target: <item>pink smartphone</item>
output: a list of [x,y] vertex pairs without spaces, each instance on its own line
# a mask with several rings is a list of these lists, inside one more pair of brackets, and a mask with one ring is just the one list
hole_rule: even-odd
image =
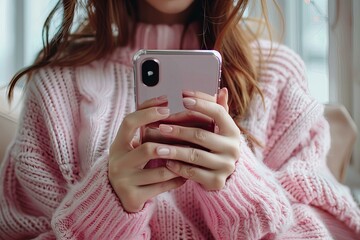
[[[136,106],[138,106],[146,100],[164,95],[167,95],[170,114],[176,114],[186,110],[183,105],[182,96],[182,91],[187,90],[200,91],[212,95],[217,94],[220,86],[221,72],[221,65],[222,61],[220,53],[214,50],[140,50],[135,54],[133,58],[135,82],[135,90]],[[145,139],[146,129],[142,129],[141,133],[142,143]]]

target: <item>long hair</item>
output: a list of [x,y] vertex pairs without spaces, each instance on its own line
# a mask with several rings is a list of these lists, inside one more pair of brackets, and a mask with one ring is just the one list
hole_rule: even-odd
[[[14,88],[18,81],[24,76],[31,81],[31,75],[40,68],[47,66],[75,66],[84,65],[110,54],[116,47],[130,45],[134,42],[134,33],[137,20],[136,1],[132,0],[59,0],[45,22],[43,29],[43,39],[44,47],[33,64],[19,71],[10,81],[8,91],[8,97],[11,101]],[[248,27],[244,20],[244,13],[249,4],[250,0],[239,0],[235,2],[231,0],[195,0],[196,8],[193,21],[199,21],[201,26],[199,36],[202,49],[217,49],[221,54],[223,59],[222,74],[222,87],[227,87],[229,91],[229,99],[230,115],[240,117],[244,115],[254,94],[262,95],[257,77],[258,71],[250,46],[250,42],[257,38],[257,34]],[[50,28],[53,27],[54,18],[58,13],[62,14],[61,22],[56,33],[50,39]],[[268,27],[269,21],[266,13],[267,9],[266,0],[261,0],[262,14]],[[82,12],[84,16],[77,27],[76,16],[77,12]],[[114,29],[118,31],[114,35]],[[75,26],[76,30],[72,31]]]

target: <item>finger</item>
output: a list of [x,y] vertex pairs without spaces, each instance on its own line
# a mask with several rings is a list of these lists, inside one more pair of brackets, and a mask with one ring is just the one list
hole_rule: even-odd
[[218,104],[213,102],[207,101],[201,99],[189,98],[183,98],[184,105],[187,109],[200,112],[208,116],[213,119],[214,119],[215,123],[219,128],[220,132],[218,132],[222,135],[236,137],[240,134],[238,128],[231,117],[228,113],[225,108]]
[[199,112],[186,110],[182,112],[170,115],[168,118],[161,122],[161,123],[166,124],[171,124],[189,127],[201,128],[209,131],[214,132],[214,120],[207,116]]
[[124,191],[124,197],[122,198],[120,197],[122,204],[124,208],[127,212],[138,212],[142,210],[147,200],[151,199],[164,192],[166,192],[179,187],[185,183],[186,179],[179,177],[172,179],[164,182],[141,186],[135,189],[129,189],[126,191]]
[[[222,169],[222,171],[229,173],[233,172],[235,165],[235,161],[231,161],[231,159],[235,159],[235,160],[239,158],[239,150],[235,146],[229,147],[232,143],[228,139],[224,141],[229,142],[228,146],[225,145],[221,150],[224,154],[219,154],[211,152],[197,148],[182,146],[177,146],[171,145],[150,143],[146,143],[141,146],[137,149],[142,148],[147,150],[141,150],[135,153],[135,150],[130,152],[131,156],[128,156],[135,160],[133,161],[128,161],[126,167],[136,167],[143,166],[151,159],[170,159],[175,160],[194,165],[204,168],[214,170]],[[145,157],[143,156],[147,154],[141,153],[142,151],[150,153]],[[162,173],[157,175],[162,176],[167,173]],[[185,140],[183,143],[186,144]],[[146,145],[149,147],[144,147]]]
[[154,122],[167,118],[169,115],[169,108],[165,107],[152,107],[133,112],[126,116],[121,124],[116,137],[113,145],[119,148],[123,146],[128,146],[131,142],[135,134],[136,130],[140,127],[148,124]]
[[201,113],[194,111],[186,110],[184,111],[169,115],[169,117],[164,121],[162,122],[170,122],[175,124],[180,123],[189,123],[194,122],[203,123],[207,122],[208,123],[213,122],[213,120],[207,116]]
[[228,138],[214,133],[209,131],[198,128],[193,128],[185,127],[174,125],[167,125],[161,124],[159,127],[160,133],[165,136],[196,144],[208,149],[213,152],[223,152],[230,151],[229,147],[236,146],[231,142],[230,142]]
[[183,97],[190,97],[202,99],[208,101],[216,102],[217,98],[216,95],[212,96],[208,94],[198,91],[187,90],[183,90]]
[[213,120],[207,116],[198,112],[186,110],[184,111],[173,114],[170,114],[166,119],[156,122],[148,124],[147,127],[154,128],[158,128],[159,124],[163,123],[167,123],[179,125],[184,126],[190,126],[197,127],[213,125]]
[[227,88],[223,87],[225,88],[220,89],[218,96],[217,103],[225,108],[226,111],[229,112],[228,99],[228,92]]
[[165,167],[159,167],[157,168],[145,169],[141,169],[134,177],[132,181],[132,184],[139,186],[153,184],[163,182],[179,177],[179,176],[171,171]]
[[135,148],[136,148],[141,145],[141,144],[138,138],[134,138],[131,143],[132,147]]
[[143,139],[142,137],[143,143],[147,142],[160,143],[170,145],[188,145],[188,142],[183,141],[178,139],[161,134],[159,128],[146,128],[146,129],[143,133]]
[[226,176],[224,175],[219,174],[215,171],[211,171],[194,166],[186,164],[184,164],[174,161],[167,161],[167,167],[172,171],[182,177],[186,179],[190,179],[200,184],[207,190],[218,190],[222,189],[225,185],[226,180]]
[[167,181],[153,184],[141,186],[139,189],[141,192],[141,197],[145,199],[150,199],[160,194],[177,188],[183,185],[186,181],[187,180],[181,177],[178,177]]
[[156,106],[166,106],[168,102],[167,96],[165,95],[163,95],[161,96],[147,100],[144,102],[138,105],[137,109],[139,110]]
[[142,144],[133,150],[126,153],[126,159],[128,159],[128,161],[118,161],[114,167],[118,169],[139,168],[141,168],[146,165],[149,160],[154,159],[167,159],[172,154],[174,154],[174,146],[162,144],[151,142],[147,142]]
[[174,160],[199,167],[210,170],[218,170],[222,169],[224,171],[228,172],[232,172],[235,166],[235,161],[232,161],[228,158],[224,156],[203,150],[196,148],[175,146],[172,152],[167,159]]

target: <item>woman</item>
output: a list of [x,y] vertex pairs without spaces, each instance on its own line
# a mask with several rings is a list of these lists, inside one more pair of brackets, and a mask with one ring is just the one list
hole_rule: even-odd
[[[16,75],[10,85],[11,90],[22,75],[32,74],[27,89],[25,104],[17,137],[7,154],[1,173],[1,195],[0,234],[3,239],[150,239],[309,239],[327,239],[340,235],[329,225],[334,224],[342,231],[341,237],[356,238],[360,233],[360,212],[347,189],[333,180],[326,167],[326,155],[329,148],[329,127],[322,115],[322,106],[309,96],[304,75],[304,65],[298,56],[282,45],[272,48],[271,42],[256,40],[244,25],[238,24],[249,1],[229,1],[185,0],[107,1],[93,0],[86,3],[86,18],[80,25],[75,35],[70,33],[76,9],[82,6],[80,1],[59,1],[57,8],[63,8],[64,16],[59,31],[45,47],[35,64]],[[167,118],[169,114],[166,95],[147,101],[135,112],[131,57],[139,48],[170,49],[218,49],[223,57],[223,84],[216,103],[214,97],[203,93],[188,91],[184,92],[184,106],[193,112],[203,114],[214,120],[219,129],[215,134],[200,129],[164,124],[158,127],[164,136],[192,142],[210,150],[151,143],[139,144],[134,134],[139,127]],[[169,159],[164,167],[143,168],[153,158]],[[55,8],[45,26],[45,30],[49,25]]]

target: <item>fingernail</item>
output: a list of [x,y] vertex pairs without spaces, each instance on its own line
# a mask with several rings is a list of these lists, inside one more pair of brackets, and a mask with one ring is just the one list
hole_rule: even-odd
[[170,109],[168,108],[157,108],[158,113],[160,113],[162,115],[168,115],[170,113]]
[[160,156],[162,156],[169,155],[170,151],[170,149],[166,147],[158,147],[156,150],[157,154]]
[[195,94],[193,91],[189,90],[183,90],[183,95],[190,96],[194,96]]
[[196,104],[196,100],[192,98],[183,98],[183,102],[185,106],[194,106]]
[[160,96],[156,98],[158,102],[166,102],[168,100],[166,95],[161,95],[163,96]]
[[166,125],[159,125],[160,132],[167,133],[171,133],[173,131],[173,127]]

